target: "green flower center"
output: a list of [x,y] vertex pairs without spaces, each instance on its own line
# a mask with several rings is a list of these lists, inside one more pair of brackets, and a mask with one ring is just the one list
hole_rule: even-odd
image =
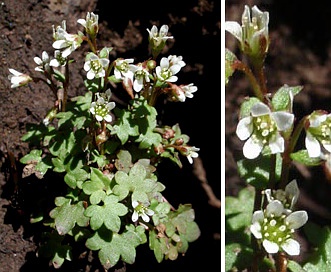
[[319,127],[315,128],[311,128],[311,133],[323,144],[330,144],[331,142],[331,121],[330,119],[326,119]]
[[261,234],[262,232],[262,238],[270,241],[280,245],[281,244],[288,239],[291,238],[292,234],[294,230],[289,228],[287,223],[285,221],[286,215],[282,215],[278,217],[276,217],[272,214],[268,217],[264,218],[262,225]]
[[105,104],[97,104],[95,107],[95,114],[99,116],[104,117],[108,114],[108,109]]
[[254,133],[255,137],[264,144],[267,144],[271,138],[277,130],[277,127],[275,121],[270,118],[270,115],[265,115],[263,116],[256,117],[253,119]]
[[100,60],[94,60],[90,62],[91,69],[95,72],[97,73],[101,71],[102,70],[102,66],[99,61]]

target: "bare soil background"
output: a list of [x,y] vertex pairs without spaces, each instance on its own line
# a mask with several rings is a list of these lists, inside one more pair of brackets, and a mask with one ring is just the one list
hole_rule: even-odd
[[[100,27],[99,34],[100,48],[107,45],[113,47],[113,57],[139,57],[143,58],[147,56],[148,34],[146,29],[153,25],[169,24],[171,34],[175,37],[174,43],[169,44],[168,53],[182,56],[187,65],[180,76],[182,83],[193,83],[199,88],[193,99],[181,104],[167,104],[162,121],[170,125],[179,122],[182,132],[190,136],[190,143],[200,148],[200,176],[204,174],[206,179],[217,198],[221,198],[220,160],[214,154],[220,154],[219,128],[220,122],[220,90],[221,20],[220,1],[201,0],[180,2],[172,0],[164,2],[150,1],[64,0],[6,0],[0,2],[0,121],[0,272],[31,271],[55,271],[45,259],[37,258],[36,253],[41,239],[42,225],[29,223],[29,215],[37,204],[37,198],[50,192],[44,188],[57,190],[57,186],[61,186],[61,181],[48,176],[41,180],[31,177],[22,179],[22,166],[19,162],[20,158],[29,152],[29,146],[20,140],[26,131],[26,125],[30,123],[40,123],[53,103],[49,90],[42,84],[35,84],[12,90],[8,78],[8,68],[13,68],[21,72],[34,73],[35,64],[32,57],[41,56],[42,51],[52,52],[52,25],[60,25],[63,19],[67,21],[67,31],[75,33],[78,28],[77,19],[85,17],[88,11],[98,14]],[[126,267],[126,271],[191,271],[199,266],[205,271],[220,271],[220,208],[209,203],[209,197],[203,188],[201,179],[194,170],[196,166],[183,161],[184,168],[180,170],[172,165],[165,165],[161,170],[166,176],[167,198],[175,207],[182,203],[191,203],[196,213],[196,220],[201,230],[201,237],[191,244],[186,255],[180,257],[175,261],[163,261],[160,265],[156,262],[152,252],[145,246],[138,247],[136,263]],[[93,257],[84,258],[76,256],[78,261],[66,262],[58,271],[103,271]],[[69,98],[85,93],[82,81],[83,71],[72,71]],[[83,64],[83,54],[79,61]],[[214,121],[210,125],[209,117]],[[77,51],[76,56],[84,51]]]
[[[266,62],[267,87],[272,94],[285,84],[292,86],[303,86],[301,93],[294,98],[294,111],[297,120],[317,109],[322,109],[331,112],[331,35],[329,24],[331,13],[326,1],[321,1],[313,5],[306,5],[299,1],[271,0],[246,1],[238,0],[228,0],[226,3],[225,20],[241,22],[241,18],[245,5],[252,7],[256,4],[260,10],[269,12],[269,33],[271,41],[269,52]],[[240,74],[235,74],[226,88],[226,170],[225,168],[226,178],[225,195],[237,195],[238,191],[247,184],[238,176],[236,162],[242,155],[242,149],[243,143],[235,134],[238,118],[239,107],[245,97],[252,94],[248,81]],[[331,180],[326,177],[322,166],[311,168],[294,164],[291,170],[291,179],[296,178],[301,191],[297,207],[308,212],[309,220],[321,226],[331,224],[331,203],[330,199],[331,189]],[[304,233],[300,232],[298,237],[300,241],[302,254],[299,261],[305,258],[312,250],[305,238]],[[240,56],[236,42],[230,34],[226,33],[226,46]]]

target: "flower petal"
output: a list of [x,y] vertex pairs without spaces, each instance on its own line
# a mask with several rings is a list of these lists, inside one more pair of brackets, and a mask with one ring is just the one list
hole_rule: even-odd
[[310,157],[319,157],[321,153],[321,149],[320,144],[316,138],[312,136],[309,132],[306,133],[305,144],[306,148]]
[[297,229],[301,227],[307,222],[308,218],[307,212],[305,211],[295,211],[286,217],[285,222],[289,224],[288,226],[292,229]]
[[283,212],[284,208],[282,203],[278,200],[272,200],[266,207],[266,214],[268,217],[272,214],[274,214],[276,216],[280,216]]
[[275,243],[268,240],[263,240],[263,243],[262,243],[266,251],[271,254],[276,253],[279,251],[279,246]]
[[269,107],[263,103],[261,102],[257,102],[259,103],[254,104],[251,109],[251,112],[252,116],[257,117],[257,116],[261,116],[266,115],[271,113],[269,112],[271,112]]
[[257,222],[253,223],[250,227],[250,230],[253,235],[254,235],[256,239],[262,239],[261,226],[259,222]]
[[289,238],[291,239],[287,239],[284,244],[281,245],[282,249],[288,254],[292,256],[295,255],[299,255],[300,251],[300,245],[296,240]]
[[245,143],[243,147],[243,153],[246,158],[250,159],[254,159],[259,156],[263,148],[263,143],[260,141],[256,142],[251,139],[253,138],[249,138]]
[[249,138],[253,131],[253,128],[252,117],[250,116],[246,117],[245,117],[239,120],[236,131],[236,133],[240,140],[245,140]]
[[272,141],[269,142],[269,146],[272,154],[281,153],[284,151],[284,140],[277,132],[277,134]]
[[276,123],[277,127],[279,131],[284,131],[290,128],[292,125],[294,121],[294,115],[290,113],[286,112],[273,112],[271,114]]
[[291,198],[291,208],[290,206],[291,210],[297,201],[300,193],[297,183],[298,182],[294,179],[288,184],[287,185],[285,188],[286,195],[290,198]]
[[241,42],[242,42],[242,28],[238,22],[232,21],[226,21],[224,26],[225,30],[232,34],[233,36]]

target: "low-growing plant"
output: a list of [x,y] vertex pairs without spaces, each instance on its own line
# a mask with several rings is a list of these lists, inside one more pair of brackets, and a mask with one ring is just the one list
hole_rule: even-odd
[[[308,221],[308,213],[303,210],[297,210],[296,205],[299,197],[300,185],[304,182],[291,171],[294,163],[310,167],[323,166],[326,176],[330,176],[331,129],[331,114],[324,110],[317,109],[302,117],[294,112],[293,102],[296,96],[303,90],[303,86],[289,86],[285,84],[273,92],[268,89],[267,73],[265,71],[265,61],[268,55],[271,40],[269,36],[269,12],[260,10],[257,6],[250,7],[245,4],[241,24],[235,21],[226,21],[224,26],[226,31],[234,36],[239,45],[237,48],[239,53],[234,53],[225,47],[225,84],[228,88],[230,80],[235,80],[234,73],[240,72],[246,76],[251,87],[248,96],[241,102],[236,134],[243,143],[242,155],[237,162],[239,176],[246,182],[244,187],[240,189],[239,194],[235,196],[225,196],[225,212],[226,240],[225,251],[226,271],[276,271],[280,272],[291,271],[330,271],[331,235],[330,226],[321,226],[313,222]],[[314,250],[305,253],[309,256],[299,259],[293,259],[301,254],[301,246],[297,234],[298,229],[302,230],[302,234]]]
[[[46,226],[45,241],[39,249],[38,254],[50,258],[55,269],[61,267],[66,260],[72,260],[73,256],[72,252],[75,247],[83,244],[87,251],[98,252],[99,261],[106,270],[114,267],[120,260],[128,264],[134,264],[136,257],[136,248],[147,242],[159,263],[165,260],[176,260],[180,254],[185,254],[190,243],[198,239],[201,232],[195,220],[195,213],[190,204],[180,204],[178,208],[173,207],[166,199],[162,192],[167,188],[160,180],[158,166],[165,160],[171,160],[175,166],[182,168],[181,156],[185,158],[191,163],[198,155],[199,148],[189,145],[189,136],[182,133],[179,124],[161,125],[158,119],[157,101],[161,99],[181,103],[192,97],[197,88],[193,83],[177,85],[178,73],[186,64],[181,56],[172,55],[162,56],[167,40],[174,38],[168,35],[168,25],[162,25],[159,30],[155,24],[147,31],[151,56],[147,59],[121,58],[112,59],[111,55],[112,47],[99,48],[98,42],[99,20],[98,15],[88,11],[86,18],[77,21],[82,29],[75,34],[67,32],[66,21],[53,28],[53,44],[54,52],[43,51],[40,57],[34,57],[36,75],[30,75],[11,69],[9,77],[12,89],[34,83],[43,82],[49,89],[53,96],[54,104],[41,123],[30,125],[22,139],[30,144],[31,150],[19,160],[25,165],[23,172],[34,173],[40,180],[48,173],[55,173],[59,179],[59,187],[65,185],[65,189],[52,200],[54,204],[49,213],[42,207],[32,215],[31,222],[40,223]],[[68,98],[68,89],[71,83],[69,75],[72,69],[84,69],[84,85],[86,90],[82,96]],[[82,43],[88,44],[83,67],[78,67],[72,53],[83,48]],[[115,87],[123,93],[122,98],[116,97],[112,91]]]

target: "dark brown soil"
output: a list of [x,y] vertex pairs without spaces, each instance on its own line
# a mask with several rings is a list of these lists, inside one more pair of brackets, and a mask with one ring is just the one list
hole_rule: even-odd
[[[33,73],[36,66],[32,57],[41,56],[42,51],[52,52],[52,25],[60,25],[66,19],[68,32],[77,30],[77,19],[85,17],[88,11],[98,14],[100,26],[99,44],[114,47],[114,57],[146,57],[148,53],[147,48],[147,28],[151,28],[152,24],[168,24],[176,41],[167,48],[171,54],[182,55],[187,65],[182,74],[181,81],[198,85],[198,91],[193,99],[185,103],[167,106],[162,120],[170,125],[179,123],[183,132],[191,137],[190,142],[200,148],[199,156],[203,167],[197,173],[192,171],[200,164],[189,165],[185,162],[182,170],[164,167],[163,171],[167,176],[167,198],[175,206],[181,203],[191,203],[196,213],[196,220],[201,229],[201,237],[191,244],[186,255],[180,257],[175,261],[165,261],[158,265],[151,251],[146,247],[138,248],[136,263],[126,267],[127,271],[190,271],[202,266],[204,271],[220,271],[220,207],[215,207],[208,202],[209,198],[201,183],[199,176],[205,172],[208,182],[217,198],[221,198],[220,158],[214,155],[220,152],[219,132],[220,116],[219,112],[221,84],[219,80],[221,74],[220,67],[221,43],[220,34],[221,14],[219,1],[202,0],[177,2],[173,0],[164,2],[150,1],[65,0],[5,0],[0,2],[0,55],[1,59],[0,74],[0,120],[0,268],[0,272],[35,271],[55,271],[46,260],[36,256],[42,228],[41,224],[31,224],[28,217],[38,203],[38,196],[46,193],[43,181],[33,177],[22,178],[22,166],[19,162],[20,158],[29,152],[29,146],[20,139],[26,133],[26,125],[30,123],[39,123],[53,104],[49,90],[41,84],[33,84],[17,89],[11,89],[8,77],[8,67],[22,72]],[[83,259],[78,257],[57,271],[102,271],[93,255]],[[81,71],[72,71],[71,77],[73,81],[69,91],[69,97],[83,94],[85,90],[82,81]],[[209,123],[209,118],[214,120],[213,125]],[[46,178],[52,180],[52,176]]]

